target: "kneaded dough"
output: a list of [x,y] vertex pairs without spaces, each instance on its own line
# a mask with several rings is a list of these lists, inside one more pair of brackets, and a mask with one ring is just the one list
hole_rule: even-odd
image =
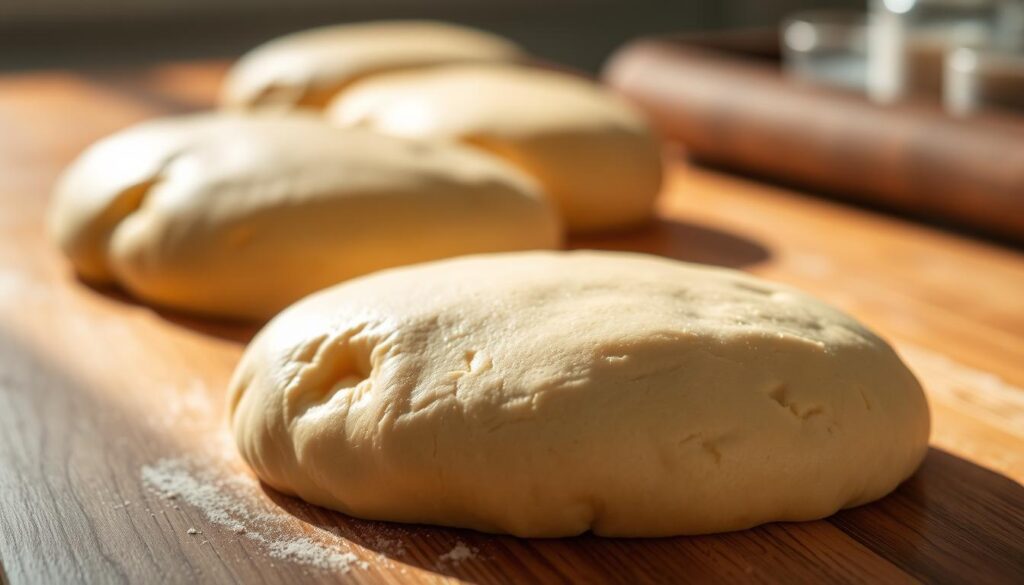
[[358,126],[405,137],[458,140],[500,155],[537,178],[557,204],[569,230],[579,233],[628,227],[649,218],[661,184],[662,164],[659,142],[642,115],[623,100],[593,82],[568,74],[518,66],[493,65],[457,65],[374,76],[353,86],[329,105],[328,117],[342,126]]
[[384,21],[358,24],[333,25],[290,34],[270,41],[250,51],[230,70],[221,94],[221,103],[228,107],[299,107],[322,108],[334,95],[356,79],[379,72],[457,62],[519,61],[525,58],[521,49],[510,41],[486,32],[452,24],[428,21]]
[[56,186],[50,214],[50,232],[81,275],[90,281],[117,282],[139,297],[153,303],[195,312],[247,319],[265,319],[306,294],[340,281],[388,267],[470,253],[558,247],[561,238],[557,215],[531,179],[498,159],[457,145],[417,143],[360,130],[341,130],[312,115],[288,114],[261,115],[203,114],[146,122],[113,135],[90,147],[68,168]]
[[456,526],[528,537],[566,536],[588,531],[611,536],[653,536],[728,531],[772,521],[812,520],[884,496],[915,471],[927,449],[929,413],[919,383],[885,342],[847,315],[800,292],[733,271],[626,253],[534,252],[474,256],[385,271],[316,293],[277,316],[249,346],[231,382],[229,412],[239,451],[260,478],[278,490],[362,518]]

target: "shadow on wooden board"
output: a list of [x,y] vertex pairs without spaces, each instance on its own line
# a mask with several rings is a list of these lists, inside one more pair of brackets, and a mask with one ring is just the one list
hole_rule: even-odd
[[740,268],[764,262],[771,257],[771,251],[757,242],[713,227],[666,217],[658,217],[647,224],[634,229],[615,233],[570,238],[567,246],[571,249],[592,249],[637,252],[664,255],[679,260],[735,268]]
[[[302,520],[341,535],[355,543],[399,562],[472,582],[629,582],[769,580],[773,582],[842,581],[891,582],[918,579],[930,582],[1014,583],[1024,572],[1024,487],[1012,480],[933,447],[919,472],[886,498],[816,522],[771,524],[744,531],[708,536],[644,539],[613,539],[587,535],[564,539],[520,539],[465,530],[364,521],[303,503],[263,486],[270,499]],[[461,543],[475,551],[472,557],[453,563],[444,561],[444,554]]]
[[890,496],[876,503],[844,511],[829,519],[831,523],[875,553],[892,561],[909,574],[928,582],[1019,582],[1024,575],[1024,487],[1015,481],[944,451],[932,448],[920,471]]

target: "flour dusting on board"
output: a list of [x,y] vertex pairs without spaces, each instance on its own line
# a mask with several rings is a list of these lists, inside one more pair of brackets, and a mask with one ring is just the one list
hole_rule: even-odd
[[196,378],[190,380],[185,384],[168,388],[165,393],[169,398],[161,412],[162,418],[159,422],[168,427],[176,427],[194,421],[206,422],[214,416],[215,409],[210,395],[210,391],[201,379]]
[[162,459],[154,464],[142,467],[142,481],[152,490],[167,500],[184,502],[199,509],[209,521],[262,545],[271,557],[293,561],[322,569],[347,572],[354,567],[366,569],[370,566],[344,547],[335,536],[322,529],[315,529],[313,536],[295,536],[294,518],[273,509],[258,497],[258,486],[255,480],[246,476],[220,476],[202,468],[197,462],[185,459]]
[[443,554],[438,559],[443,562],[447,561],[457,564],[463,561],[475,558],[477,554],[476,549],[471,548],[459,540],[451,550]]
[[0,302],[21,303],[23,304],[28,301],[36,301],[48,299],[52,294],[52,290],[31,277],[19,271],[0,269]]
[[1024,424],[1024,389],[1013,385],[992,373],[963,364],[947,356],[913,345],[904,343],[898,345],[899,352],[918,375],[929,394],[942,397],[963,408],[979,411],[988,416],[1004,419],[1014,427]]

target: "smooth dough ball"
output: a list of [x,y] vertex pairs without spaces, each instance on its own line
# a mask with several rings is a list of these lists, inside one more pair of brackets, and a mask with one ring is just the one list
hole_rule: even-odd
[[772,521],[813,520],[884,496],[915,471],[927,450],[929,415],[920,385],[888,345],[849,316],[802,293],[737,272],[624,253],[534,252],[471,256],[381,272],[318,293],[287,309],[263,330],[247,350],[231,382],[229,412],[239,451],[260,478],[279,491],[362,518],[456,526],[528,537],[567,536],[588,531],[611,536],[651,536],[728,531]]
[[510,41],[489,33],[451,24],[426,21],[386,21],[358,24],[334,25],[295,33],[272,40],[250,51],[230,70],[221,94],[221,104],[228,107],[272,106],[288,108],[299,107],[322,108],[338,91],[359,78],[384,71],[459,62],[517,61],[525,59],[522,50]]
[[588,80],[564,73],[505,65],[458,65],[376,76],[355,85],[331,103],[327,116],[341,126],[358,126],[405,137],[458,140],[489,151],[512,162],[538,179],[560,210],[567,227],[576,233],[628,227],[650,218],[661,185],[662,163],[659,142],[642,115],[620,98]]
[[49,221],[52,235],[84,279],[118,283],[139,297],[156,304],[195,312],[247,319],[264,319],[305,295],[338,282],[384,268],[470,253],[558,247],[561,238],[557,215],[531,179],[498,159],[455,145],[417,143],[363,131],[338,129],[311,115],[252,115],[206,114],[152,121],[124,130],[91,146],[68,168],[56,186]]

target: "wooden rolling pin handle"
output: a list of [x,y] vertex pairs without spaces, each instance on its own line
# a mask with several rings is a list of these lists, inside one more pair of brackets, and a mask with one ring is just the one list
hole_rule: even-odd
[[966,120],[953,119],[931,105],[913,104],[885,107],[872,104],[863,97],[840,90],[805,85],[785,78],[775,65],[673,39],[647,39],[625,46],[613,56],[604,72],[604,80],[644,108],[668,138],[680,141],[695,158],[927,217],[944,220],[1024,243],[1024,119],[1009,115],[992,115]]

